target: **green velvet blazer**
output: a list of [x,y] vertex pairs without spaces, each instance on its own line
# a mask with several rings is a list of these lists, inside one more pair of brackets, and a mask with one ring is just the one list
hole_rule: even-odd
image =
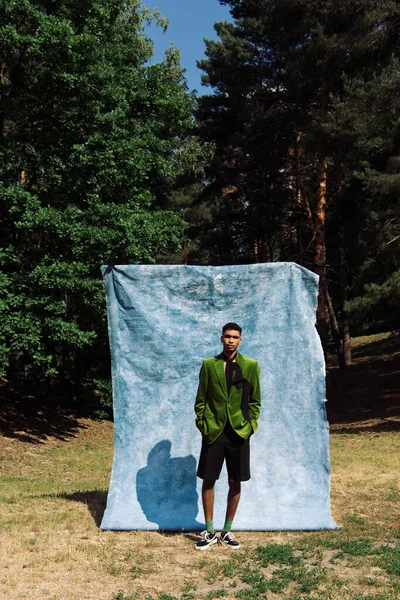
[[242,371],[243,378],[250,382],[249,414],[249,420],[245,419],[241,408],[242,400],[242,390],[232,385],[228,395],[224,366],[223,353],[203,361],[199,377],[199,384],[195,403],[196,425],[209,444],[215,441],[224,428],[228,418],[236,433],[246,440],[257,428],[257,421],[260,415],[261,401],[261,392],[259,379],[260,369],[257,361],[237,353],[236,360]]

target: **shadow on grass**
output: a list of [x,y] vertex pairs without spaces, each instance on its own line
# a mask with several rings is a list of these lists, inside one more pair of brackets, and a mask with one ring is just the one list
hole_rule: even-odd
[[366,357],[371,358],[371,357],[384,359],[383,360],[392,358],[396,353],[400,353],[400,334],[393,334],[388,337],[381,339],[374,340],[358,345],[357,342],[352,350],[353,359],[361,359]]
[[355,347],[353,353],[354,364],[341,371],[336,368],[330,369],[327,378],[327,404],[328,420],[334,432],[353,433],[373,432],[378,433],[400,430],[400,339],[396,337],[368,343]]
[[82,492],[76,492],[69,494],[60,494],[56,497],[76,502],[81,502],[87,505],[90,513],[97,527],[101,527],[100,526],[106,506],[107,497],[108,491],[84,491]]
[[200,534],[195,532],[193,533],[186,530],[164,530],[160,529],[158,530],[153,530],[154,532],[159,534],[160,535],[168,538],[169,537],[173,537],[182,536],[191,541],[197,542],[200,538]]
[[[69,494],[66,493],[54,495],[54,497],[61,498],[75,502],[80,502],[87,505],[89,511],[97,527],[100,528],[101,523],[106,506],[108,491],[85,491],[81,492],[76,492]],[[199,538],[199,534],[179,531],[175,531],[159,529],[154,531],[164,536],[169,537],[177,536],[183,533],[186,538],[192,541],[198,541]]]
[[81,429],[86,427],[78,422],[78,416],[72,409],[62,409],[58,407],[59,398],[39,398],[33,395],[25,394],[20,394],[2,385],[0,389],[0,434],[6,437],[17,439],[24,442],[35,444],[44,443],[49,436],[64,441],[76,436]]

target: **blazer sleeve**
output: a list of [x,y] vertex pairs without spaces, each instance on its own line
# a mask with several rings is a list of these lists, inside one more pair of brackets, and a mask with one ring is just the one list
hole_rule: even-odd
[[260,368],[258,362],[255,362],[250,383],[249,416],[253,431],[254,433],[258,426],[258,419],[260,415],[261,405],[261,398],[260,375]]
[[195,402],[194,409],[196,414],[196,418],[195,422],[197,427],[202,434],[203,432],[204,415],[206,404],[207,393],[208,379],[208,375],[207,368],[203,362],[199,375],[199,383]]

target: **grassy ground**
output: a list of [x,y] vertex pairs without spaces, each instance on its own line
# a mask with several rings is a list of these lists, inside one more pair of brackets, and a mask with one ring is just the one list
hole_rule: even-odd
[[157,532],[100,532],[98,527],[104,508],[113,452],[112,424],[30,409],[28,398],[26,416],[6,405],[0,413],[3,435],[0,439],[0,598],[7,600],[23,598],[31,600],[132,600],[136,598],[146,600],[194,600],[199,598],[308,600],[314,598],[353,600],[393,600],[400,597],[400,519],[399,508],[400,436],[399,432],[400,344],[383,335],[354,340],[355,364],[344,373],[330,366],[328,392],[331,429],[332,491],[332,513],[342,528],[339,532],[241,532],[238,536],[244,549],[234,553],[217,545],[202,553],[193,550],[194,534],[165,534]]

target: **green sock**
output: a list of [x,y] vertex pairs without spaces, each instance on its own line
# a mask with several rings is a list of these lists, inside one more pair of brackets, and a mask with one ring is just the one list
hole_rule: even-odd
[[206,521],[206,530],[210,533],[214,534],[215,532],[213,524],[213,520],[210,520]]
[[225,522],[222,532],[222,533],[226,533],[230,531],[231,531],[233,520],[231,520],[227,519]]

